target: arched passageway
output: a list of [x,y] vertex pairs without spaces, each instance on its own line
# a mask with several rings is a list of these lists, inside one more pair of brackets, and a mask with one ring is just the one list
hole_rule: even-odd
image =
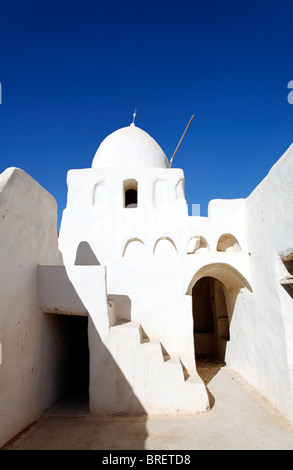
[[[232,266],[226,263],[213,263],[203,266],[196,272],[190,281],[186,293],[192,297],[192,310],[194,330],[194,345],[196,369],[203,382],[207,385],[225,364],[226,347],[230,337],[231,324],[238,295],[242,289],[246,289],[252,293],[252,289],[246,278],[236,269]],[[210,401],[210,407],[213,407],[215,399],[207,388]]]
[[210,357],[219,361],[223,362],[225,358],[226,343],[229,339],[229,322],[225,292],[225,286],[217,279],[213,277],[203,277],[195,283],[192,289],[192,302],[194,330],[194,340],[195,354],[196,358]]
[[247,289],[252,293],[252,289],[247,279],[236,269],[232,266],[226,263],[212,263],[203,266],[196,272],[190,281],[186,293],[192,297],[192,309],[194,328],[194,345],[196,364],[198,370],[199,360],[205,357],[215,358],[217,362],[224,362],[227,342],[230,340],[230,334],[229,327],[231,323],[234,312],[236,300],[241,289]]

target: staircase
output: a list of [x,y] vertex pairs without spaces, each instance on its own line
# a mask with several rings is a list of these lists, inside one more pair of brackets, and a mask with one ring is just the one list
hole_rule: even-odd
[[193,375],[188,374],[179,357],[170,355],[159,341],[148,337],[139,323],[121,320],[112,326],[104,343],[113,360],[107,370],[101,370],[100,381],[106,384],[105,391],[101,390],[98,407],[100,412],[106,412],[128,414],[188,414],[201,412],[209,410],[208,395],[204,384],[195,370]]

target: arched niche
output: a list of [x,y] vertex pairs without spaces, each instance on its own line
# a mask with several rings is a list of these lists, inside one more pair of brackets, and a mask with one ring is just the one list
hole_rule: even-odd
[[217,246],[217,251],[220,252],[237,252],[241,251],[241,248],[239,243],[235,236],[231,234],[227,233],[222,235],[221,235],[218,241]]
[[92,203],[93,207],[101,207],[106,206],[107,202],[107,194],[106,181],[102,180],[97,182],[94,186],[92,194]]
[[185,200],[185,195],[184,182],[184,178],[181,178],[176,185],[176,198],[179,200]]
[[134,238],[127,241],[123,250],[123,257],[132,258],[137,258],[146,257],[146,250],[143,241],[137,238]]
[[167,204],[167,184],[165,180],[163,179],[157,179],[154,183],[154,188],[153,192],[154,198],[154,203],[156,207],[165,207]]
[[178,253],[177,252],[176,246],[172,239],[168,237],[161,237],[156,241],[153,252],[155,256],[169,257],[174,256]]
[[201,252],[205,250],[209,250],[209,247],[207,242],[205,238],[201,236],[195,236],[191,238],[190,237],[187,248],[187,254],[192,254],[196,252]]

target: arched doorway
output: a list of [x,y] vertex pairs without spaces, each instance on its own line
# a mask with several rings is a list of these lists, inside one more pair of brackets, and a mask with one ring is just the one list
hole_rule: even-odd
[[[227,342],[230,341],[230,332],[238,296],[242,289],[246,289],[252,293],[252,289],[247,279],[234,267],[226,263],[211,263],[201,267],[193,276],[189,283],[186,294],[192,296],[192,310],[194,329],[194,345],[196,369],[203,382],[207,385],[225,364]],[[210,406],[212,407],[215,400],[207,388],[210,400]],[[231,337],[231,343],[233,340],[233,333]],[[229,350],[229,360],[231,359]]]
[[194,344],[196,368],[199,370],[201,359],[208,355],[210,359],[215,358],[217,363],[225,361],[226,346],[228,341],[230,341],[230,327],[232,323],[236,302],[239,294],[242,289],[246,289],[252,293],[252,289],[247,279],[234,267],[226,263],[211,263],[201,267],[193,276],[189,282],[186,294],[192,296],[192,311],[194,327]]
[[224,363],[225,356],[226,344],[229,339],[229,321],[226,301],[225,286],[216,278],[208,276],[200,278],[195,284],[192,289],[192,303],[194,330],[194,346],[196,359],[208,357]]

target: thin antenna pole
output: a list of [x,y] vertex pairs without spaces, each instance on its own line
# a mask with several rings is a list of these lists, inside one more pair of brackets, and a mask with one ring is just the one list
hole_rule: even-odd
[[193,120],[194,116],[195,115],[192,115],[186,128],[176,148],[174,153],[173,154],[172,158],[171,158],[169,167],[171,168],[174,157],[184,137],[190,125],[192,120]]

